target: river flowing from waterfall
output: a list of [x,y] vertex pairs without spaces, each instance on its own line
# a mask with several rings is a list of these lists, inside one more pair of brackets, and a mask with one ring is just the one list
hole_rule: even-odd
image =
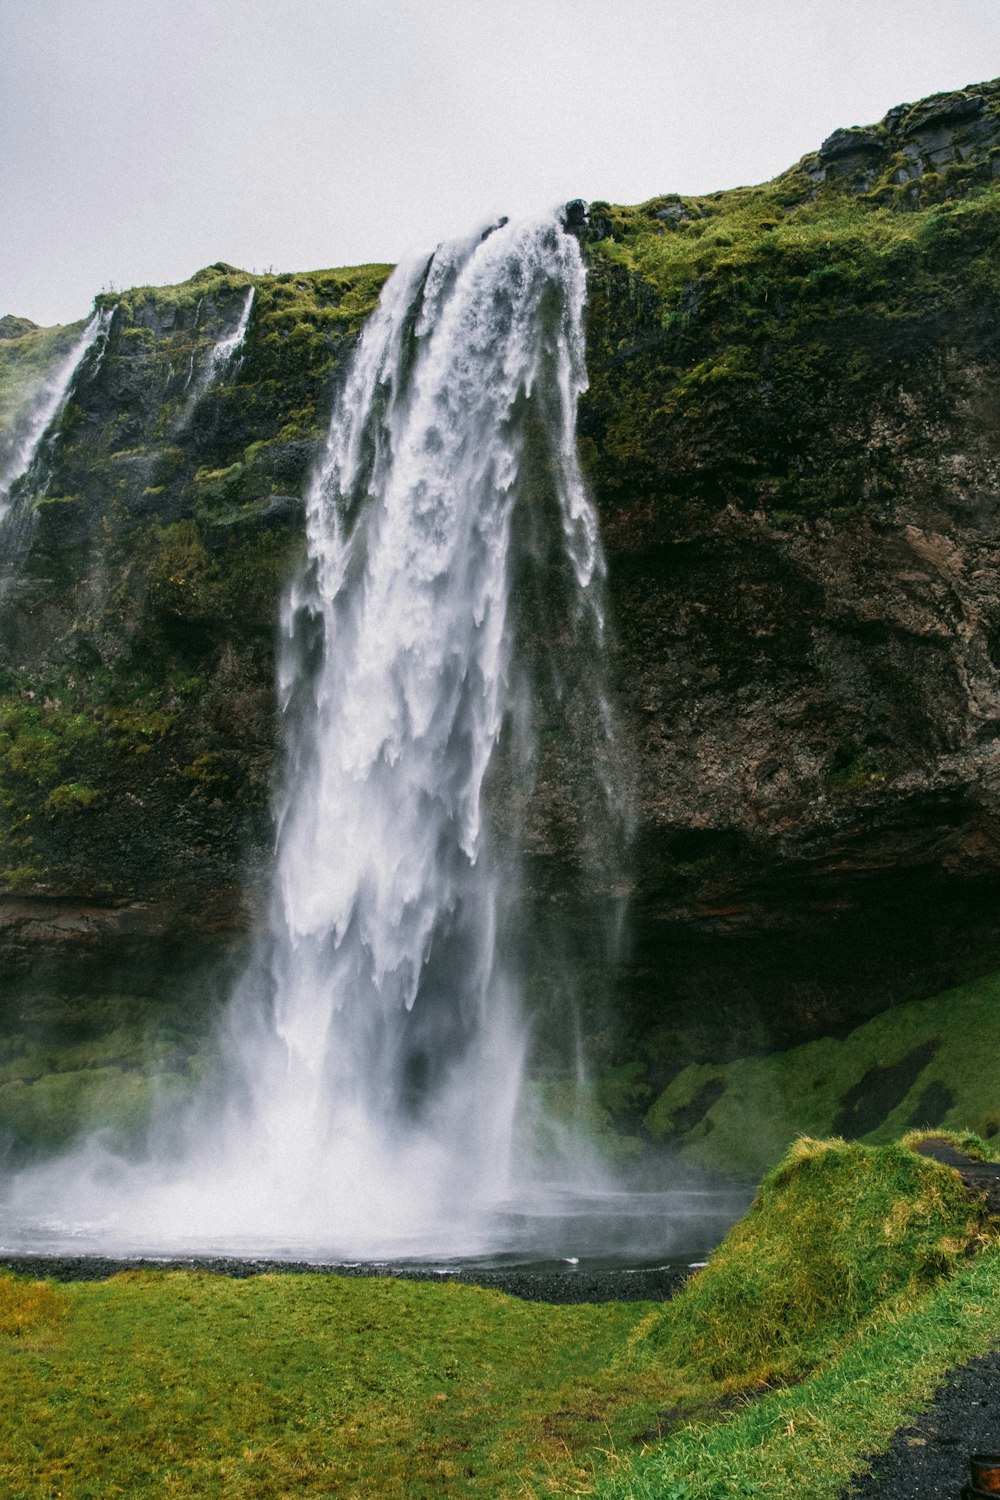
[[[42,1250],[73,1235],[82,1247],[168,1253],[226,1249],[331,1258],[593,1252],[630,1223],[624,1199],[581,1137],[548,1117],[525,1073],[531,1035],[522,997],[516,858],[500,858],[486,795],[500,746],[529,779],[535,731],[529,679],[519,648],[511,598],[525,537],[549,515],[561,564],[560,631],[600,683],[603,569],[596,517],[577,463],[576,402],[584,386],[584,267],[577,242],[556,218],[496,225],[394,271],[361,338],[335,404],[326,451],[307,498],[308,555],[284,602],[278,691],[286,729],[286,771],[276,806],[276,851],[269,921],[226,1013],[219,1068],[181,1109],[165,1100],[155,1117],[145,1155],[123,1157],[99,1139],[19,1176],[6,1197],[3,1240]],[[648,1255],[667,1248],[663,1201],[641,1208]],[[611,733],[605,704],[597,702],[589,733],[598,741]]]

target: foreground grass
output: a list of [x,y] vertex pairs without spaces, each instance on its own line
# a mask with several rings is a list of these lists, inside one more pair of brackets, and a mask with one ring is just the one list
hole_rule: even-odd
[[598,1474],[593,1493],[606,1500],[718,1500],[732,1496],[772,1497],[776,1500],[835,1500],[853,1476],[868,1468],[870,1457],[886,1447],[894,1434],[931,1397],[949,1369],[995,1346],[1000,1336],[1000,1248],[994,1245],[916,1308],[890,1306],[880,1312],[852,1345],[802,1384],[779,1390],[734,1411],[725,1422],[686,1424],[662,1445],[632,1458],[613,1453],[611,1469]]
[[629,1444],[637,1432],[648,1431],[664,1398],[663,1381],[652,1367],[638,1380],[610,1367],[649,1305],[552,1308],[461,1285],[313,1276],[263,1276],[239,1282],[202,1274],[136,1272],[103,1283],[55,1286],[0,1280],[0,1494],[25,1497],[252,1496],[266,1497],[328,1495],[399,1497],[574,1493],[582,1487],[598,1446]]
[[730,1399],[728,1410],[686,1421],[681,1407],[675,1430],[664,1442],[637,1455],[618,1455],[596,1475],[594,1492],[606,1500],[719,1500],[725,1496],[834,1498],[933,1391],[951,1366],[988,1349],[1000,1336],[1000,1248],[982,1211],[962,1191],[956,1174],[916,1156],[901,1145],[873,1147],[801,1140],[764,1183],[755,1205],[675,1303],[651,1316],[631,1345],[634,1363],[672,1366],[678,1387],[685,1379]]
[[195,1273],[133,1272],[101,1284],[54,1285],[0,1278],[0,1494],[22,1497],[349,1495],[363,1497],[602,1495],[608,1500],[704,1500],[730,1495],[831,1497],[932,1389],[948,1366],[987,1347],[1000,1333],[1000,1249],[982,1204],[968,1196],[955,1172],[898,1144],[879,1147],[801,1140],[763,1184],[754,1205],[699,1274],[671,1304],[548,1307],[472,1287],[375,1279],[267,1276],[238,1281]]

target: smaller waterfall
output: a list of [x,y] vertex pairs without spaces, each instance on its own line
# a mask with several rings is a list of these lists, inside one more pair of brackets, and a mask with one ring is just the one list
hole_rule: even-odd
[[243,345],[255,296],[255,289],[252,285],[248,290],[238,322],[232,333],[221,338],[216,344],[211,355],[207,372],[207,383],[211,383],[218,378],[230,367],[235,364],[236,358]]
[[89,351],[99,339],[106,340],[112,311],[103,309],[97,311],[63,360],[44,381],[22,423],[23,428],[0,472],[0,522],[11,508],[13,487],[30,472],[37,459],[46,436],[59,420],[67,404],[76,373]]

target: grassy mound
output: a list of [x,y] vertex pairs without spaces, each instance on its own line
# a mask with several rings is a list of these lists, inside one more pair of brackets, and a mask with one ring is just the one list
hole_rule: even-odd
[[[668,1365],[682,1398],[669,1438],[637,1454],[618,1453],[596,1476],[594,1492],[604,1500],[717,1500],[730,1496],[834,1500],[933,1392],[949,1368],[994,1346],[1000,1333],[1000,1248],[981,1207],[963,1191],[956,1172],[913,1155],[903,1144],[877,1147],[802,1140],[764,1183],[755,1206],[675,1303],[650,1315],[632,1342],[635,1362]],[[968,1139],[960,1144],[983,1155],[983,1143]]]
[[713,1382],[726,1390],[769,1385],[801,1377],[849,1339],[866,1319],[891,1302],[913,1306],[935,1281],[953,1271],[981,1240],[983,1210],[970,1198],[957,1173],[898,1144],[879,1148],[802,1138],[764,1183],[750,1212],[733,1229],[707,1266],[649,1329],[647,1337],[655,1358],[676,1369],[680,1378]]
[[603,1500],[722,1500],[727,1497],[751,1497],[756,1500],[838,1500],[850,1478],[868,1469],[870,1456],[885,1449],[895,1432],[932,1396],[948,1369],[995,1346],[1000,1330],[1000,1248],[993,1244],[909,1311],[886,1311],[863,1328],[841,1354],[823,1362],[808,1379],[732,1409],[727,1420],[685,1422],[664,1443],[635,1454],[618,1454],[597,1475],[593,1493]]

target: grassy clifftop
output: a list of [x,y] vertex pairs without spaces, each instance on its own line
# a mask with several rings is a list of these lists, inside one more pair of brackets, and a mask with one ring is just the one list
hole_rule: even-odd
[[860,451],[840,451],[828,462],[831,434],[883,393],[886,382],[907,382],[929,339],[948,325],[969,356],[994,335],[1000,275],[1000,82],[896,108],[876,127],[836,131],[821,148],[770,183],[696,198],[665,196],[633,208],[591,205],[592,391],[584,417],[596,483],[607,496],[625,497],[647,484],[720,505],[760,506],[778,523],[883,504],[898,491],[897,434],[886,430]]

